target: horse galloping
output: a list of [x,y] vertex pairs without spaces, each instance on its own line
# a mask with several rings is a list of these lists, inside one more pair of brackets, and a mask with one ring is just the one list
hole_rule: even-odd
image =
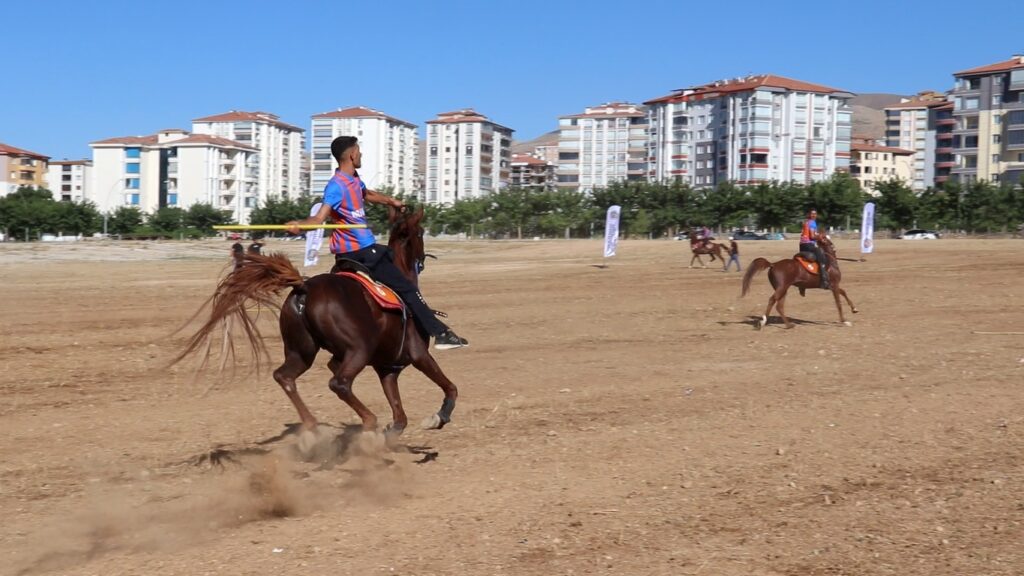
[[[748,293],[753,276],[768,268],[768,280],[775,291],[769,299],[767,308],[758,322],[759,330],[766,325],[773,306],[775,306],[783,320],[787,329],[794,327],[784,312],[784,305],[787,292],[791,286],[797,286],[802,296],[807,288],[819,288],[821,284],[819,273],[810,271],[795,257],[771,263],[764,258],[757,258],[750,263],[743,277],[741,298]],[[834,245],[826,236],[819,240],[819,247],[828,257],[828,272],[832,291],[838,311],[840,323],[849,325],[844,316],[840,296],[844,298],[854,314],[859,312],[840,285],[841,279],[841,272],[838,266]]]
[[[275,295],[288,287],[292,290],[280,306],[279,325],[284,346],[284,363],[274,371],[273,376],[296,408],[305,430],[315,431],[318,423],[298,394],[295,380],[310,368],[320,349],[328,350],[332,357],[328,364],[333,375],[327,386],[357,413],[366,432],[376,428],[377,418],[352,392],[353,380],[367,366],[372,366],[378,375],[393,414],[392,423],[384,430],[391,435],[399,435],[408,424],[398,389],[398,376],[409,364],[417,368],[442,389],[444,397],[440,411],[424,420],[424,428],[440,429],[450,421],[458,393],[457,388],[443,372],[429,352],[429,338],[407,314],[382,308],[356,278],[324,273],[305,280],[287,257],[279,253],[268,254],[246,253],[241,265],[222,280],[210,300],[212,308],[210,317],[190,340],[175,362],[204,347],[217,326],[232,318],[238,318],[258,362],[267,353],[259,330],[245,308],[249,300],[276,308]],[[389,217],[392,227],[388,245],[397,268],[415,285],[425,258],[421,208],[418,212],[403,215],[391,208]]]
[[690,242],[691,250],[693,255],[689,264],[689,268],[693,268],[693,264],[695,260],[700,263],[703,268],[707,268],[700,256],[703,255],[710,255],[710,262],[713,262],[717,257],[722,263],[724,271],[728,260],[728,246],[720,243],[709,242],[706,247],[703,240],[694,238]]

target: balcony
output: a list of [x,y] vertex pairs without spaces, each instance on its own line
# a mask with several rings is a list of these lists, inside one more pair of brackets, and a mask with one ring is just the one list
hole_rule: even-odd
[[935,124],[938,126],[951,125],[955,125],[957,121],[955,118],[944,118],[940,119],[936,119]]
[[942,162],[937,162],[934,164],[935,168],[953,168],[957,166],[957,163],[953,161],[946,161]]

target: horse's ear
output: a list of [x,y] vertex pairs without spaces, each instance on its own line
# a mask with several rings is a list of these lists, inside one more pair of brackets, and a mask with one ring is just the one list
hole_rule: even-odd
[[424,216],[425,211],[424,209],[424,205],[421,204],[418,209],[410,216],[410,225],[414,226],[418,226]]

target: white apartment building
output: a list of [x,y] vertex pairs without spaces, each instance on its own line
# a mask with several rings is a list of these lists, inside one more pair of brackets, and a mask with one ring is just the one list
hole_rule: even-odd
[[849,168],[852,113],[848,103],[854,95],[846,91],[774,75],[757,75],[717,81],[709,84],[682,89],[648,102],[650,127],[649,155],[652,163],[648,175],[651,180],[659,182],[678,180],[697,187],[710,187],[726,181],[742,184],[781,181],[808,183],[826,179],[837,170]]
[[55,199],[68,202],[81,202],[85,200],[91,200],[89,186],[92,176],[92,163],[89,159],[77,160],[51,161],[48,166],[47,173],[47,187],[52,193]]
[[603,187],[616,181],[645,180],[647,175],[647,133],[648,121],[646,108],[637,104],[614,102],[586,108],[582,114],[559,117],[559,150],[557,172],[558,187],[588,191],[596,187]]
[[305,147],[304,130],[281,121],[276,115],[264,112],[231,111],[226,113],[194,119],[192,123],[192,131],[197,134],[208,134],[231,140],[256,149],[259,153],[251,156],[249,169],[256,175],[258,197],[261,202],[272,196],[294,199],[310,191],[303,188],[303,151]]
[[391,117],[379,111],[364,107],[350,107],[312,116],[312,157],[311,192],[315,195],[322,191],[334,173],[336,163],[331,154],[331,142],[338,136],[352,136],[358,138],[362,155],[362,166],[359,170],[361,179],[371,189],[391,188],[393,192],[408,195],[416,194],[417,125]]
[[148,214],[162,207],[175,206],[187,209],[195,204],[208,204],[231,213],[233,218],[240,223],[248,223],[251,210],[257,206],[258,195],[256,174],[252,170],[251,159],[259,153],[251,146],[207,134],[190,134],[184,130],[168,129],[151,136],[111,138],[90,143],[93,153],[93,180],[89,199],[95,202],[101,212],[110,212],[121,206],[135,206]]
[[513,154],[510,161],[511,173],[510,186],[526,188],[539,191],[556,189],[557,182],[555,172],[557,165],[531,154]]
[[431,204],[449,204],[460,199],[476,198],[493,192],[507,185],[510,179],[510,165],[512,129],[500,125],[471,109],[441,113],[434,119],[427,122],[426,178],[425,201]]
[[913,151],[913,161],[910,185],[915,192],[921,192],[937,181],[944,181],[955,164],[952,154],[954,120],[952,116],[953,102],[948,101],[945,94],[931,91],[924,91],[911,98],[903,98],[900,103],[885,108],[886,119],[886,145]]

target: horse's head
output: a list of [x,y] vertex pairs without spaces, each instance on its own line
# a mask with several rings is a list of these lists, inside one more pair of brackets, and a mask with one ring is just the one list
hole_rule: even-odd
[[411,211],[406,208],[399,210],[389,206],[389,222],[391,226],[388,246],[393,250],[396,266],[411,280],[416,283],[416,277],[423,268],[426,255],[423,240],[424,230],[421,223],[424,215],[424,209],[422,205],[417,210]]
[[834,263],[836,256],[835,247],[829,236],[825,234],[821,234],[818,238],[817,242],[820,249],[831,258]]

